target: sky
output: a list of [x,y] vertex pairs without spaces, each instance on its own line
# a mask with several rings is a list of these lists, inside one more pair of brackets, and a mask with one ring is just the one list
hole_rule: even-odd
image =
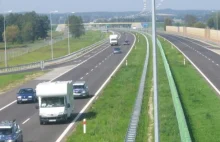
[[[47,13],[54,10],[58,10],[60,12],[58,13],[69,12],[88,12],[107,11],[111,12],[132,11],[142,11],[143,7],[143,0],[0,0],[0,12],[11,10],[14,12],[35,11],[39,13]],[[164,0],[159,8],[160,9],[168,8],[180,10],[188,9],[207,10],[213,10],[220,9],[219,4],[220,6],[220,0],[168,0]],[[150,11],[151,4],[151,0],[147,0],[147,7]],[[162,0],[156,0],[156,4],[157,4]]]

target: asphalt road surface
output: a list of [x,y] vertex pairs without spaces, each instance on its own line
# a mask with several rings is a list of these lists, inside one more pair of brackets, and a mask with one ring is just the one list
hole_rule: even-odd
[[[80,80],[85,80],[88,85],[90,94],[94,95],[100,87],[106,80],[112,72],[117,66],[121,61],[127,53],[131,47],[134,40],[134,36],[132,34],[128,33],[125,34],[121,33],[121,37],[118,42],[121,44],[124,42],[125,38],[129,39],[131,44],[126,46],[120,44],[122,53],[120,54],[113,54],[113,47],[111,47],[109,43],[105,44],[101,46],[95,50],[87,54],[82,57],[72,61],[73,62],[68,62],[68,66],[72,66],[72,69],[68,72],[57,78],[53,81],[62,81],[71,80],[75,81]],[[69,124],[58,124],[40,125],[39,120],[39,110],[36,110],[35,107],[37,104],[32,103],[28,104],[17,104],[15,98],[16,100],[16,92],[18,92],[19,88],[26,87],[31,87],[35,88],[37,84],[44,81],[49,81],[47,80],[33,80],[19,87],[0,95],[0,121],[5,120],[9,120],[16,119],[20,125],[23,131],[24,139],[25,142],[55,142],[58,138],[61,135],[68,125]],[[78,114],[91,98],[86,98],[84,99],[76,99],[74,103],[75,103],[75,108],[74,112],[75,117]],[[84,114],[87,115],[94,115],[95,118],[95,114]]]
[[211,85],[212,85],[219,95],[220,85],[220,55],[210,50],[211,49],[220,50],[220,48],[195,40],[189,38],[183,37],[167,34],[159,34],[163,37],[164,37],[173,43],[190,59],[197,67],[207,78]]

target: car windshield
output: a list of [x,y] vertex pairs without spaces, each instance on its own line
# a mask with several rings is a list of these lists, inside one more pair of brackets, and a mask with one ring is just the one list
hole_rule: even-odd
[[41,107],[43,108],[58,107],[63,107],[65,105],[64,98],[65,97],[45,97],[41,99]]
[[111,41],[116,41],[116,39],[111,39]]
[[19,92],[20,94],[29,93],[33,93],[33,89],[21,89]]
[[11,135],[12,133],[12,128],[0,128],[0,135]]
[[114,48],[114,50],[119,51],[120,51],[120,48]]
[[85,88],[84,85],[73,85],[73,89],[84,89]]

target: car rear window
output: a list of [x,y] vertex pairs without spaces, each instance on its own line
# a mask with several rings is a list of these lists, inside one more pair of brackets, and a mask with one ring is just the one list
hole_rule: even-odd
[[73,85],[73,89],[84,89],[85,88],[84,85]]

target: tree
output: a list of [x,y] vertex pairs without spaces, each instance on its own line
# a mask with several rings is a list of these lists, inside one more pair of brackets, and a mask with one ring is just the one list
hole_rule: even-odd
[[[13,43],[17,41],[18,36],[20,32],[18,26],[16,25],[10,25],[12,26],[7,26],[6,29],[6,40]],[[4,32],[2,36],[4,37]]]
[[205,24],[201,22],[198,22],[194,24],[194,27],[199,28],[206,28],[206,24]]
[[85,31],[82,19],[80,18],[82,17],[78,17],[73,15],[69,17],[69,22],[70,26],[69,24],[70,32],[74,37],[78,38],[84,34],[85,34]]
[[192,15],[186,15],[184,19],[184,20],[186,24],[186,26],[193,27],[194,25],[197,21],[196,17]]
[[33,26],[31,22],[28,22],[23,26],[21,34],[23,40],[26,41],[32,41],[33,42],[35,40]]
[[218,13],[216,13],[212,15],[213,16],[209,18],[207,22],[208,27],[211,28],[218,29],[216,28],[220,29],[220,13],[216,14]]
[[170,18],[166,18],[164,22],[164,29],[166,32],[166,26],[172,26],[172,19]]
[[48,37],[47,32],[50,28],[50,22],[47,16],[38,16],[38,17],[36,25],[35,29],[36,27],[35,31],[36,37],[35,37],[36,39],[41,38],[43,39],[47,37],[47,35]]
[[212,17],[208,19],[207,24],[209,28],[214,28],[215,27],[215,23],[213,17]]
[[[4,18],[1,14],[0,19],[0,24],[1,22],[0,27],[0,34],[1,35],[3,34],[4,30],[4,23],[3,25],[4,21]],[[0,41],[1,43],[3,41],[3,37],[1,36],[0,35]]]

